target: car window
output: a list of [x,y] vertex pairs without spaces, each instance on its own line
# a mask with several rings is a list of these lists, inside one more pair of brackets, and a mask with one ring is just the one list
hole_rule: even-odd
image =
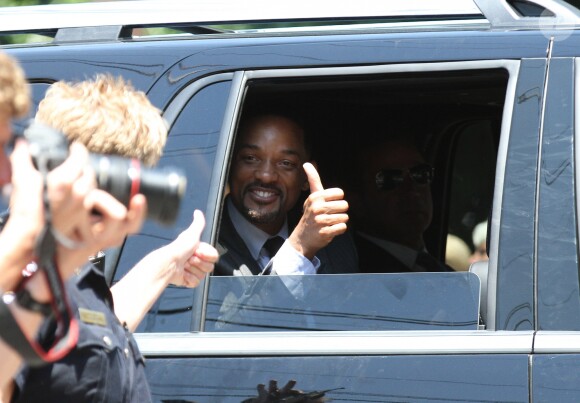
[[450,171],[450,184],[449,213],[447,229],[448,235],[446,247],[446,260],[455,270],[467,270],[472,262],[487,259],[486,243],[487,227],[487,222],[492,204],[493,191],[496,161],[498,133],[500,129],[498,121],[494,119],[474,117],[456,127],[451,129],[448,135],[452,150],[451,157],[443,162],[443,169],[447,166]]
[[[279,276],[217,277],[212,278],[205,324],[205,331],[255,331],[350,330],[476,330],[478,326],[479,293],[480,283],[476,274],[465,273],[425,273],[378,275],[340,275],[288,276],[310,291],[303,297],[299,298],[289,292],[286,285]],[[242,298],[236,296],[241,292]]]
[[[206,210],[217,145],[230,86],[230,82],[220,82],[201,89],[187,103],[171,127],[163,155],[159,163],[159,167],[168,166],[180,167],[187,176],[187,189],[181,203],[180,211],[176,224],[169,227],[164,227],[152,222],[147,221],[139,234],[127,238],[113,281],[118,281],[131,267],[147,253],[170,242],[191,223],[192,216],[194,209]],[[160,297],[141,323],[137,332],[174,331],[190,331],[195,294],[200,289],[188,289],[170,285]]]
[[[424,234],[425,249],[443,264],[448,236],[457,231],[467,245],[476,223],[485,219],[491,207],[495,168],[509,77],[507,69],[500,67],[439,69],[434,71],[424,66],[425,71],[397,71],[375,74],[313,75],[257,78],[247,81],[240,115],[257,110],[286,110],[301,123],[312,136],[312,152],[325,187],[337,186],[346,190],[346,199],[349,203],[350,233],[356,233],[360,209],[348,189],[359,179],[353,177],[354,151],[358,145],[370,140],[405,137],[414,143],[435,171],[431,189],[434,210],[431,224]],[[469,263],[453,273],[403,273],[383,274],[391,271],[392,261],[375,260],[370,274],[362,273],[302,277],[303,286],[310,291],[299,298],[288,294],[287,282],[274,278],[211,276],[205,330],[213,331],[294,330],[308,328],[323,330],[415,329],[478,328],[479,280],[466,272]],[[446,289],[449,306],[445,307],[435,301],[438,290]],[[457,316],[450,320],[454,325],[433,319],[439,314],[449,319],[452,305]],[[388,298],[405,300],[400,305]],[[358,249],[359,264],[364,252]],[[344,304],[327,302],[349,300]],[[457,285],[447,288],[448,280]],[[300,202],[296,212],[300,216]]]

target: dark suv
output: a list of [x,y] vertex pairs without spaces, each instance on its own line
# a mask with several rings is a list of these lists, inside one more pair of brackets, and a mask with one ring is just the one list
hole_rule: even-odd
[[[121,249],[107,251],[106,269],[111,281],[117,281],[142,255],[170,241],[188,225],[195,207],[206,212],[207,224],[203,239],[215,245],[237,123],[247,107],[274,104],[300,116],[314,136],[314,147],[324,184],[342,186],[347,179],[353,144],[390,127],[410,127],[436,173],[432,188],[435,215],[425,238],[429,251],[443,261],[450,233],[470,243],[472,228],[486,219],[489,262],[474,263],[470,270],[446,273],[315,275],[302,278],[318,291],[310,300],[262,304],[249,299],[245,307],[223,303],[232,287],[276,292],[276,277],[210,277],[197,289],[168,288],[141,324],[136,337],[147,359],[147,369],[156,402],[324,401],[391,402],[410,401],[545,402],[580,401],[580,307],[578,198],[576,132],[580,132],[576,103],[580,96],[580,11],[561,0],[364,1],[347,4],[326,1],[252,2],[117,2],[0,10],[1,35],[43,34],[41,42],[3,46],[23,65],[38,103],[48,86],[58,80],[79,80],[104,72],[126,77],[163,111],[171,129],[161,165],[181,166],[188,174],[188,187],[176,224],[168,228],[147,222],[140,234],[128,238]],[[283,386],[290,380],[296,381],[291,401],[266,395],[261,385]],[[251,313],[238,320],[235,311],[243,308]]]

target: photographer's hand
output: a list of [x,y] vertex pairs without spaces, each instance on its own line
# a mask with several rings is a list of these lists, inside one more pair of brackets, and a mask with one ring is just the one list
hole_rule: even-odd
[[148,254],[124,277],[116,284],[112,288],[116,314],[121,322],[126,322],[130,330],[134,331],[144,316],[169,283],[191,287],[196,287],[207,274],[212,271],[219,256],[217,250],[212,246],[199,240],[205,224],[205,220],[202,211],[195,210],[192,224],[185,230],[171,243]]
[[[88,163],[88,154],[83,145],[73,144],[70,149],[70,155],[63,163],[48,174],[47,180],[48,194],[52,217],[52,224],[59,237],[68,241],[57,243],[57,263],[61,275],[65,280],[96,251],[121,243],[125,236],[138,230],[143,222],[146,211],[146,201],[142,195],[137,195],[131,200],[129,210],[107,193],[96,188],[94,173]],[[44,210],[42,200],[43,179],[40,173],[34,169],[25,142],[18,142],[11,158],[13,166],[13,191],[11,197],[11,215],[0,236],[6,240],[4,250],[10,251],[13,255],[0,256],[6,258],[4,267],[10,266],[12,275],[10,282],[3,280],[3,289],[10,289],[20,281],[22,268],[32,259],[36,240],[45,223]],[[31,294],[40,301],[49,301],[50,292],[44,281],[37,281],[33,283]],[[101,214],[98,218],[92,213],[97,209]]]
[[40,173],[33,166],[25,141],[17,141],[11,157],[12,177],[12,189],[10,201],[10,217],[0,235],[0,262],[2,262],[2,273],[0,286],[2,290],[12,290],[22,279],[21,273],[23,268],[32,260],[37,238],[44,225],[44,218],[42,200],[43,179]]
[[[136,195],[130,200],[129,209],[106,192],[96,188],[94,171],[90,168],[84,147],[79,144],[72,144],[69,159],[49,173],[49,196],[53,218],[53,223],[55,230],[70,242],[61,242],[58,247],[58,263],[63,266],[61,270],[69,270],[71,265],[73,270],[87,261],[88,257],[103,249],[121,244],[126,236],[139,230],[145,218],[146,210],[146,201],[143,195]],[[93,211],[98,211],[99,215],[95,215]],[[78,166],[83,167],[79,172]]]
[[[2,287],[3,291],[15,289],[22,280],[22,270],[33,258],[37,239],[45,224],[43,196],[43,177],[33,166],[26,142],[18,141],[11,156],[13,190],[10,198],[11,213],[4,229],[0,234],[0,258],[2,274]],[[9,396],[10,376],[18,367],[20,363],[20,358],[15,351],[0,342],[0,352],[3,358],[3,363],[0,367],[1,388],[3,397]],[[11,304],[11,312],[22,330],[31,340],[44,318],[40,314],[19,308],[18,304]],[[25,284],[32,297],[41,302],[48,302],[52,296],[44,276],[37,275]],[[76,182],[76,178],[80,176],[79,172],[86,162],[81,162],[70,167],[71,180],[61,183],[57,182],[65,201]],[[65,279],[73,273],[73,266],[62,265],[60,274]],[[86,159],[86,153],[85,149],[80,149],[77,157]]]

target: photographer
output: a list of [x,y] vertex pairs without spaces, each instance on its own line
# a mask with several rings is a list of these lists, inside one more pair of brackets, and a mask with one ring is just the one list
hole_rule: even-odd
[[[12,184],[10,197],[11,215],[0,235],[0,286],[4,297],[0,303],[5,305],[28,339],[32,339],[45,318],[41,314],[25,309],[16,302],[7,303],[6,296],[22,285],[32,298],[41,303],[49,302],[53,297],[44,277],[40,272],[24,283],[22,274],[24,268],[34,255],[37,239],[45,227],[47,215],[43,203],[43,177],[33,166],[27,145],[22,141],[17,141],[9,161],[6,149],[12,141],[10,119],[25,115],[29,106],[29,90],[23,73],[15,61],[4,53],[0,53],[0,146],[0,182],[3,192]],[[46,177],[46,189],[53,231],[83,247],[75,251],[60,243],[56,243],[56,264],[62,277],[67,279],[82,262],[81,256],[88,250],[109,247],[108,238],[117,231],[134,232],[139,228],[144,218],[145,208],[144,201],[136,200],[128,210],[108,194],[95,189],[94,174],[91,169],[87,169],[88,156],[84,146],[76,144],[71,147],[69,158]],[[3,388],[20,365],[21,359],[18,353],[8,346],[9,340],[0,341],[0,379]],[[101,219],[96,221],[90,216],[94,208],[102,213]],[[1,327],[11,326],[6,316],[2,318]]]
[[[194,287],[211,271],[218,256],[217,251],[210,245],[199,241],[205,223],[203,213],[196,211],[191,225],[172,243],[149,254],[110,290],[100,269],[88,263],[67,285],[67,291],[79,322],[80,333],[78,346],[63,360],[42,368],[26,368],[16,377],[13,401],[69,401],[146,402],[152,400],[144,371],[144,361],[130,332],[135,328],[163,290],[169,283]],[[157,109],[152,106],[143,93],[135,90],[121,79],[115,79],[109,76],[97,76],[94,80],[71,84],[59,82],[51,87],[40,104],[36,119],[60,130],[71,140],[83,141],[92,152],[115,154],[138,159],[151,165],[158,161],[167,136],[166,126]],[[119,231],[116,239],[120,244],[127,232]],[[84,256],[96,255],[99,249],[94,249]]]

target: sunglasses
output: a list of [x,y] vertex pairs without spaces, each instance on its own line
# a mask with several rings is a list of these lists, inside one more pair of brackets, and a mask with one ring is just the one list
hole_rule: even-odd
[[404,183],[405,175],[408,172],[410,180],[414,183],[424,185],[432,183],[434,175],[434,168],[428,164],[420,164],[407,169],[383,169],[377,172],[375,176],[375,183],[378,190],[391,190],[396,188]]

